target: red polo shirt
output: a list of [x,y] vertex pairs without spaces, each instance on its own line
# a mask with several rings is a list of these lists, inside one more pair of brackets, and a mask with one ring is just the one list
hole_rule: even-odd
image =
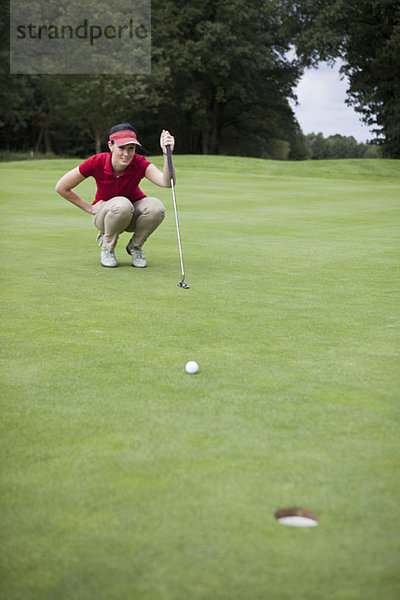
[[97,191],[93,205],[101,200],[106,201],[116,196],[122,196],[126,197],[133,203],[147,196],[139,189],[138,184],[144,176],[147,168],[151,163],[143,156],[139,155],[135,155],[128,167],[117,177],[111,165],[111,152],[97,154],[84,161],[79,167],[80,173],[85,177],[93,176],[97,185]]

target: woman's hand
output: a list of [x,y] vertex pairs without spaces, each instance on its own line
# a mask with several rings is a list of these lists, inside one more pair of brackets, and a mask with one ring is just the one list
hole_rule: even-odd
[[173,151],[175,143],[174,137],[167,130],[163,130],[161,133],[160,140],[160,145],[162,150],[165,155],[166,153],[166,147],[168,144],[171,148],[171,152]]
[[93,216],[97,214],[99,208],[97,204],[93,205],[90,205],[90,209],[88,210],[89,214],[91,214]]
[[75,187],[81,183],[85,178],[80,172],[78,167],[76,167],[60,178],[55,187],[56,192],[60,194],[61,196],[87,213],[94,215],[94,206],[92,205],[81,198],[73,189]]
[[[162,130],[160,138],[160,145],[164,154],[163,167],[163,171],[160,171],[154,164],[150,164],[147,168],[145,173],[145,177],[155,184],[161,187],[170,187],[171,183],[167,152],[167,146],[170,146],[172,153],[175,143],[174,137],[166,130]],[[171,160],[174,182],[175,180],[175,170],[173,164],[172,157]]]

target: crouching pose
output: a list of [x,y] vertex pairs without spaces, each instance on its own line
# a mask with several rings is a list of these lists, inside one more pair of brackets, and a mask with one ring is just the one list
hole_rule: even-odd
[[[142,268],[148,266],[142,248],[149,235],[163,222],[165,210],[161,201],[154,197],[148,197],[139,189],[139,183],[144,176],[159,187],[170,187],[171,183],[169,175],[166,146],[174,147],[174,139],[168,131],[163,130],[160,137],[160,143],[164,156],[164,167],[162,172],[142,155],[136,154],[136,146],[141,146],[137,138],[136,130],[128,123],[123,123],[110,128],[108,146],[111,151],[94,155],[64,175],[56,184],[56,191],[63,197],[91,215],[95,226],[99,231],[98,239],[101,246],[101,265],[105,267],[118,267],[114,252],[120,234],[125,231],[134,233],[126,247],[127,252],[132,256],[132,266]],[[97,191],[94,202],[91,204],[82,199],[73,189],[89,176],[94,177],[97,185]]]

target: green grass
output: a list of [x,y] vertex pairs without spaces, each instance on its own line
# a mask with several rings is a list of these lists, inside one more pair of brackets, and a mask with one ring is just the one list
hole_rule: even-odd
[[[102,269],[90,218],[55,194],[54,185],[59,176],[77,163],[73,159],[1,164],[2,334],[2,549],[1,598],[5,600],[291,600],[394,600],[400,593],[399,568],[399,266],[400,161],[360,160],[287,163],[240,158],[176,156],[177,195],[187,279],[191,290],[179,290],[180,268],[170,190],[155,190],[169,210],[166,220],[145,246],[149,269],[132,269],[124,247],[129,235],[124,233],[117,248],[118,269]],[[322,516],[319,527],[303,531],[279,525],[272,516],[277,508],[303,505]],[[200,364],[199,375],[187,376],[183,365],[192,358]],[[79,188],[88,201],[93,196],[93,181],[85,181]],[[154,194],[154,186],[144,184],[145,192]]]

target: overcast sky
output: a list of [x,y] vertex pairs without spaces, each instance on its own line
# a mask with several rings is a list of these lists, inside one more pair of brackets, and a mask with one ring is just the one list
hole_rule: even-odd
[[299,103],[297,107],[292,105],[299,123],[304,134],[322,132],[325,137],[338,133],[347,136],[353,136],[358,142],[363,142],[373,137],[367,126],[361,123],[358,114],[350,107],[345,104],[347,84],[347,80],[341,80],[339,73],[340,64],[338,62],[333,69],[325,63],[320,63],[319,68],[307,70],[296,88]]

